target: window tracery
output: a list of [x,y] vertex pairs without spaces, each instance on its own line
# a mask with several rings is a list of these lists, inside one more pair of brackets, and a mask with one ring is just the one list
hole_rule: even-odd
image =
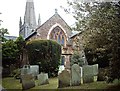
[[52,39],[56,41],[62,45],[65,45],[66,37],[64,31],[58,26],[56,27],[51,31],[50,35],[50,39]]

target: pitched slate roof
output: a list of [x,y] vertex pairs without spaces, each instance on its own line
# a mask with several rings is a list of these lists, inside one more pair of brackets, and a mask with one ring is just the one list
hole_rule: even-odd
[[72,33],[72,31],[70,30],[72,30],[68,25],[58,13],[56,13],[51,17],[44,23],[35,30],[36,33],[32,32],[34,33],[32,34],[26,38],[27,40],[33,36],[36,36],[38,32],[40,35],[39,37],[42,39],[47,39],[47,36],[50,29],[53,25],[57,24],[61,25],[64,30],[66,31],[67,35],[67,37],[70,37]]

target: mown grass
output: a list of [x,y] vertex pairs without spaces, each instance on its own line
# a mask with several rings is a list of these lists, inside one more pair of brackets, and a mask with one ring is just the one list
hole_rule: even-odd
[[[103,89],[101,90],[106,89],[108,89],[115,88],[115,91],[116,91],[116,89],[120,89],[120,85],[112,84],[108,84],[104,81],[97,81],[99,82],[95,82],[82,84],[79,86],[75,86],[65,87],[61,89],[63,90],[70,89],[69,91],[73,89],[73,90],[76,89],[80,89],[84,90],[91,89],[91,90],[98,89],[98,90]],[[13,90],[18,89],[22,89],[22,83],[21,85],[20,80],[12,78],[13,77],[9,77],[7,78],[3,78],[2,80],[2,84],[3,88],[8,89],[15,89]],[[36,86],[30,89],[29,90],[29,91],[34,89],[38,90],[36,89],[47,89],[62,90],[60,89],[58,89],[58,79],[56,78],[50,78],[49,80],[49,84],[38,86],[38,80],[35,80],[35,82]]]

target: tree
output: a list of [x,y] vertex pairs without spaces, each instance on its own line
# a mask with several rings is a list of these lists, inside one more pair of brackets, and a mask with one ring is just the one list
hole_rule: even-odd
[[15,58],[18,60],[17,65],[19,67],[21,67],[22,62],[23,58],[23,54],[26,44],[26,43],[22,36],[20,36],[16,39],[15,44],[16,44],[19,51],[18,52],[18,56]]
[[2,44],[2,61],[3,67],[8,67],[9,69],[10,65],[11,65],[16,63],[17,61],[17,59],[16,59],[18,55],[18,51],[19,51],[17,47],[17,46],[13,40],[8,40],[8,41]]
[[3,64],[6,68],[7,64],[9,66],[12,64],[18,64],[20,67],[20,60],[19,62],[20,58],[21,54],[22,56],[24,45],[25,47],[25,42],[23,38],[21,36],[17,38],[16,41],[11,40],[5,41],[7,42],[2,43],[2,54],[3,60],[2,58],[3,62]]
[[[118,51],[120,50],[120,30],[120,2],[112,2],[94,3],[90,3],[82,4],[76,1],[69,3],[74,7],[78,7],[73,9],[76,12],[74,12],[76,20],[77,20],[77,25],[75,26],[81,26],[82,23],[82,26],[86,25],[86,27],[85,28],[81,28],[85,31],[83,34],[84,35],[83,38],[85,41],[85,48],[90,49],[91,49],[91,53],[93,53],[93,59],[96,58],[97,60],[103,58],[110,60],[110,66],[109,77],[110,77],[114,80],[115,78],[119,79],[120,77],[120,60],[119,55],[120,55]],[[79,12],[85,12],[82,10],[84,10],[88,13],[82,17],[86,17],[84,18],[81,20],[80,21],[81,17],[79,16]],[[80,28],[79,27],[75,27],[78,28],[75,30],[80,30]],[[81,10],[81,5],[84,6]],[[85,21],[86,22],[81,22],[81,21]],[[100,62],[101,60],[97,61]],[[105,59],[103,62],[106,61]]]
[[0,41],[4,42],[8,39],[6,39],[4,37],[5,34],[9,34],[7,29],[3,28],[1,28],[0,31],[1,36],[0,37]]

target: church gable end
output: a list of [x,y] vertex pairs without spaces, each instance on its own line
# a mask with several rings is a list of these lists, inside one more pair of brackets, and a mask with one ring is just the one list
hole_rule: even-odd
[[58,13],[55,13],[52,17],[39,27],[37,28],[37,32],[41,35],[39,37],[42,39],[49,39],[49,36],[52,30],[53,29],[58,26],[63,30],[67,38],[68,37],[71,35],[71,31],[69,26],[67,24],[60,16]]

